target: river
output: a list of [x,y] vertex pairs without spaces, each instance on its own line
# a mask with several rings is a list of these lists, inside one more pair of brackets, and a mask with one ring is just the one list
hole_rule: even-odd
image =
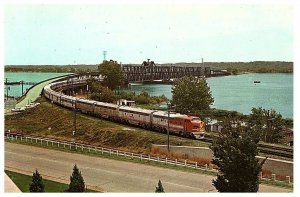
[[[282,114],[283,117],[289,118],[293,118],[293,74],[245,74],[241,75],[209,78],[207,80],[212,92],[215,101],[211,107],[228,110],[234,110],[248,115],[251,111],[251,108],[256,107],[261,107],[269,109],[273,109]],[[4,75],[10,81],[19,81],[23,80],[27,82],[39,82],[54,77],[64,75],[68,73],[37,73],[21,72],[11,73],[9,72]],[[161,85],[157,84],[153,85],[145,84],[131,84],[131,90],[137,93],[145,90],[153,96],[158,96],[163,94],[169,98],[172,98],[171,89],[172,85]],[[16,96],[21,96],[21,86],[10,86],[9,95]],[[32,85],[24,85],[24,91],[31,86]],[[260,81],[260,83],[254,83],[254,81]]]
[[[282,114],[283,117],[288,118],[293,118],[293,74],[256,74],[233,75],[229,76],[208,78],[207,80],[214,98],[214,102],[211,107],[228,110],[234,110],[248,115],[253,107],[261,107],[269,109],[273,109]],[[158,96],[164,94],[167,98],[172,98],[171,85],[162,85],[154,84],[156,85],[142,84],[131,84],[131,90],[137,93],[145,90],[153,96]],[[260,81],[260,83],[254,83],[254,81]]]
[[[37,83],[51,78],[61,76],[69,74],[67,73],[48,73],[30,72],[5,72],[4,75],[4,81],[5,81],[7,77],[8,82],[16,82],[21,81],[23,80],[25,82],[33,82]],[[8,95],[10,96],[19,97],[22,95],[22,89],[21,85],[11,85],[7,86],[9,87]],[[33,85],[24,85],[23,88],[23,92],[25,93],[27,89],[31,87]],[[7,93],[6,88],[5,86],[5,94]]]

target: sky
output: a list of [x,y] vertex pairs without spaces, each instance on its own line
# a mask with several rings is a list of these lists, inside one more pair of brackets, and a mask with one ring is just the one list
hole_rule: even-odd
[[97,64],[103,61],[103,51],[107,51],[106,59],[112,59],[124,63],[141,63],[148,58],[158,63],[193,62],[201,62],[201,57],[206,62],[267,61],[293,61],[293,6],[285,4],[169,4],[157,4],[95,4],[91,5],[85,4],[8,4],[4,6],[4,65],[15,65],[50,64],[56,65],[69,64]]

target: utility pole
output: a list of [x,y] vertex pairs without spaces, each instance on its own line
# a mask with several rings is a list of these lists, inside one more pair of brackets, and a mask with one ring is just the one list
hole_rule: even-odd
[[87,89],[86,87],[87,93],[87,100],[89,97],[88,98],[89,91],[89,87],[87,83]]
[[167,141],[168,147],[167,145],[168,151],[169,152],[170,152],[170,148],[169,137],[170,123],[169,125],[170,121],[170,110],[169,106],[170,106],[168,102],[167,106],[168,114],[168,123],[167,134],[168,138],[167,136]]
[[22,87],[22,97],[24,92],[23,90],[23,87],[24,81],[22,79],[21,83]]
[[265,134],[265,142],[267,142],[267,135],[269,132],[269,119],[270,113],[269,115],[269,110],[267,110],[267,125],[265,126],[267,126]]
[[74,107],[73,105],[74,113],[74,117],[73,122],[74,126],[73,135],[74,136],[76,132],[76,101],[74,101]]
[[73,96],[74,92],[73,79],[72,77],[72,92],[71,96]]
[[8,79],[6,77],[6,83],[5,81],[7,93],[6,96],[7,101],[8,99],[8,89],[9,91],[8,87],[7,82],[8,84]]

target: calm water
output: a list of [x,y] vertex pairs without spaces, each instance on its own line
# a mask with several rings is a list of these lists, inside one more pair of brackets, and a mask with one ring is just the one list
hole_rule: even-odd
[[[285,117],[292,118],[293,116],[293,74],[245,74],[243,75],[209,78],[208,83],[211,89],[215,101],[212,106],[219,109],[234,110],[245,114],[249,114],[252,107],[261,107],[270,109],[271,108],[279,112]],[[7,77],[9,81],[18,81],[23,80],[27,82],[39,82],[53,77],[65,75],[66,73],[20,73],[5,73],[5,78]],[[169,98],[172,98],[171,89],[172,85],[155,85],[131,84],[131,90],[137,93],[145,90],[153,96],[158,96],[163,94]],[[9,95],[17,96],[21,96],[21,86],[10,86]],[[31,86],[29,85],[24,85],[24,91]],[[258,84],[254,84],[253,81],[262,81]]]
[[[251,113],[251,107],[261,107],[269,109],[274,109],[285,117],[292,118],[293,116],[293,74],[245,74],[243,75],[209,78],[208,83],[211,89],[215,101],[212,107],[220,109],[233,110],[247,114]],[[131,90],[138,93],[144,90],[148,91],[152,95],[158,96],[163,94],[169,98],[172,98],[171,89],[171,85],[153,85],[131,84]],[[253,81],[262,81],[258,84],[254,84]]]
[[[23,80],[25,82],[38,82],[51,78],[64,75],[68,74],[66,73],[40,73],[22,72],[6,72],[4,77],[8,79],[9,82],[15,82]],[[18,97],[22,95],[22,89],[21,85],[11,85],[10,88],[9,93],[8,91],[9,96],[13,96]],[[33,85],[24,85],[23,90],[25,94],[26,90],[26,89],[30,88]],[[5,90],[4,89],[6,95],[6,88]]]

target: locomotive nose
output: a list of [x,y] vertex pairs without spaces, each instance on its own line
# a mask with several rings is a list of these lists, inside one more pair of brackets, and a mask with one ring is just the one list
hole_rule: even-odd
[[199,131],[202,132],[204,131],[204,127],[205,125],[203,121],[200,121],[199,126]]

